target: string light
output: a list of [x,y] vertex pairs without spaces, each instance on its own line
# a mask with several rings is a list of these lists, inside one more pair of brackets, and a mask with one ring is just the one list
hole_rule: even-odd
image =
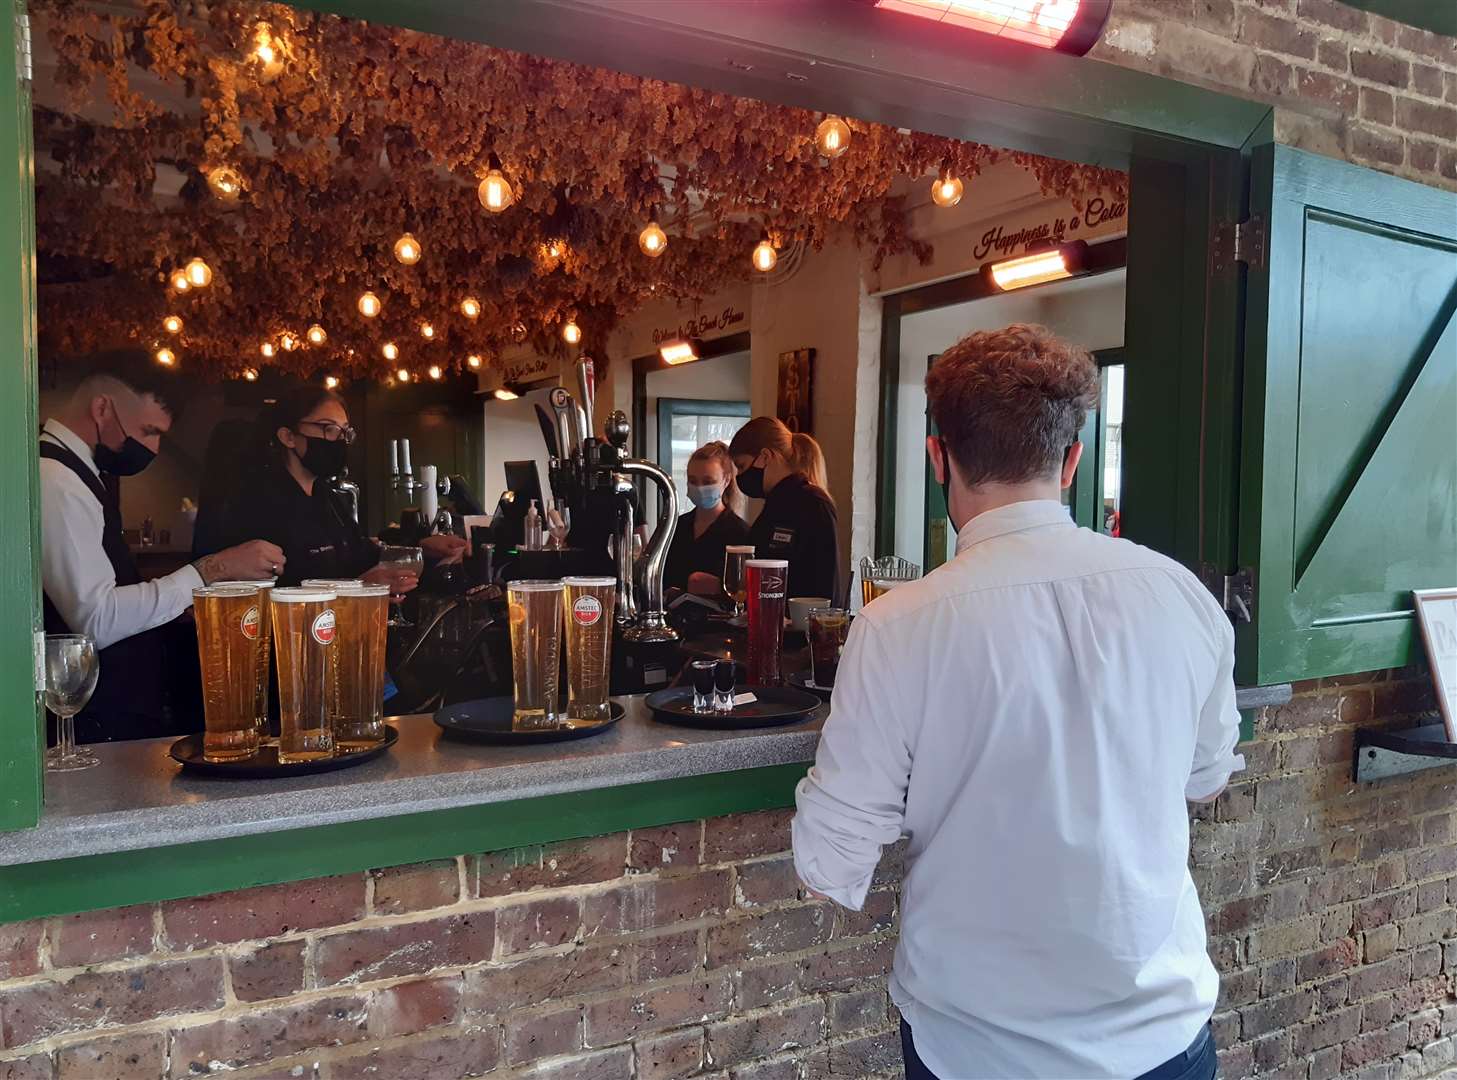
[[192,287],[185,270],[177,270],[171,275],[170,282],[173,289],[179,293],[187,293]]
[[169,315],[164,318],[163,323],[164,329],[169,333],[174,335],[180,333],[183,328],[183,321],[179,316],[173,315]]
[[360,314],[367,318],[373,318],[380,314],[383,304],[373,292],[367,291],[358,298],[357,306]]
[[442,369],[437,365],[431,365],[427,370],[428,375],[433,380],[438,380],[442,378]]
[[317,324],[313,324],[306,332],[307,339],[311,344],[316,346],[324,344],[327,339],[327,333],[321,325]]
[[276,353],[275,346],[269,342],[263,342],[260,347],[260,352],[263,357],[268,358],[273,358]]
[[821,155],[832,160],[843,154],[848,148],[852,132],[845,121],[835,116],[829,116],[820,122],[815,131],[815,144]]
[[582,338],[582,331],[573,318],[568,321],[562,328],[562,336],[565,342],[570,345],[574,345],[579,344]]
[[423,338],[430,340],[434,338],[435,334],[435,329],[431,323],[426,322],[421,324],[420,329],[420,333]]
[[187,279],[192,286],[203,288],[209,285],[213,276],[212,270],[204,260],[195,257],[187,263],[184,269]]
[[466,361],[468,366],[473,369],[479,369],[482,365],[482,357],[477,354],[469,354]]
[[267,23],[259,23],[255,30],[252,56],[258,63],[263,81],[270,81],[283,71],[282,49]]
[[639,247],[644,254],[652,258],[660,256],[666,249],[668,241],[666,234],[657,222],[653,220],[644,227],[639,236]]
[[256,381],[258,377],[258,374],[256,370],[252,368],[245,368],[242,373],[243,379],[250,382]]
[[405,265],[414,265],[420,260],[422,253],[421,245],[412,234],[407,232],[399,237],[394,245],[394,255],[399,262]]
[[401,368],[396,373],[397,380],[402,383],[408,383],[410,380],[410,374],[408,370]]
[[481,204],[488,212],[501,213],[510,207],[516,200],[516,194],[509,180],[504,174],[498,157],[493,152],[488,160],[489,168],[482,178],[478,187],[478,197]]
[[219,164],[210,169],[207,174],[207,180],[211,193],[219,200],[226,203],[232,203],[238,200],[243,189],[243,177],[237,168],[227,164]]
[[934,203],[939,206],[948,208],[956,205],[960,202],[964,192],[964,182],[947,170],[943,170],[937,180],[932,183],[931,196]]
[[295,351],[299,345],[298,339],[290,333],[285,332],[281,337],[280,343],[283,349],[288,352]]
[[155,358],[158,363],[167,366],[172,366],[176,360],[175,354],[170,348],[162,347],[157,350],[155,354]]
[[460,312],[467,318],[473,320],[479,317],[481,310],[481,306],[479,302],[476,298],[468,296],[463,299],[460,304]]
[[512,325],[510,330],[511,336],[514,342],[520,344],[526,341],[528,334],[528,329],[524,322],[518,321]]
[[399,354],[399,350],[396,344],[392,342],[386,342],[382,348],[382,353],[385,358],[390,361],[396,360]]
[[336,376],[328,375],[324,380],[325,388],[331,390],[336,389],[339,385],[340,381]]
[[760,240],[753,250],[752,261],[754,269],[760,272],[766,273],[773,270],[777,263],[778,254],[766,230],[762,235]]

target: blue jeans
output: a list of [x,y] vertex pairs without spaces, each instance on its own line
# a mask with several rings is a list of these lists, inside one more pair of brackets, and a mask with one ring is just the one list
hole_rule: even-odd
[[[1135,1080],[1215,1080],[1218,1065],[1215,1045],[1210,1028],[1207,1024],[1190,1047]],[[936,1076],[921,1060],[915,1050],[910,1026],[902,1019],[901,1034],[906,1080],[939,1080]]]

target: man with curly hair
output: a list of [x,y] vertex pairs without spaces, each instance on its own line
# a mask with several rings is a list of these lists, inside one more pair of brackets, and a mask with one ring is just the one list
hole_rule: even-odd
[[937,359],[926,381],[930,410],[940,431],[926,446],[957,531],[956,557],[921,580],[901,585],[865,607],[849,635],[816,763],[798,790],[793,832],[796,867],[809,890],[855,910],[862,906],[883,846],[907,838],[901,929],[890,987],[900,1009],[907,1080],[1031,1077],[1208,1080],[1217,1064],[1209,1023],[1219,988],[1190,871],[1187,802],[1214,799],[1239,767],[1231,623],[1193,574],[1143,546],[1075,527],[1061,501],[1084,451],[1077,434],[1098,397],[1098,374],[1087,352],[1031,325],[969,335]]

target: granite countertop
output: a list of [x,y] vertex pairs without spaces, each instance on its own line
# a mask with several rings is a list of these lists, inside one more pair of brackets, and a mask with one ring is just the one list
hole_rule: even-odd
[[0,835],[0,866],[158,847],[341,822],[374,819],[645,782],[812,761],[827,707],[822,706],[809,721],[790,726],[737,732],[696,730],[663,725],[651,720],[641,697],[620,698],[628,713],[614,729],[580,741],[513,747],[480,745],[444,738],[428,714],[391,718],[401,737],[390,752],[361,766],[324,774],[279,780],[224,780],[185,775],[167,753],[172,738],[95,745],[103,764],[88,771],[48,775],[44,814],[38,827]]

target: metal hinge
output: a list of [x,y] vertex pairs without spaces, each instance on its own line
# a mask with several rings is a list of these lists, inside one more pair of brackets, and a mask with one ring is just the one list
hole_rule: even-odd
[[28,12],[22,10],[16,13],[16,24],[17,74],[18,82],[22,89],[29,90],[33,81],[33,61],[31,27]]
[[1220,222],[1215,225],[1211,238],[1211,259],[1213,271],[1221,272],[1238,261],[1253,269],[1265,267],[1266,261],[1267,233],[1265,218],[1256,215],[1243,222]]
[[44,693],[46,686],[45,637],[45,630],[38,630],[33,632],[33,666],[34,688],[37,693]]
[[1242,567],[1233,574],[1223,574],[1210,564],[1205,564],[1200,575],[1203,582],[1235,623],[1252,623],[1255,603],[1254,590],[1254,573],[1251,568]]

